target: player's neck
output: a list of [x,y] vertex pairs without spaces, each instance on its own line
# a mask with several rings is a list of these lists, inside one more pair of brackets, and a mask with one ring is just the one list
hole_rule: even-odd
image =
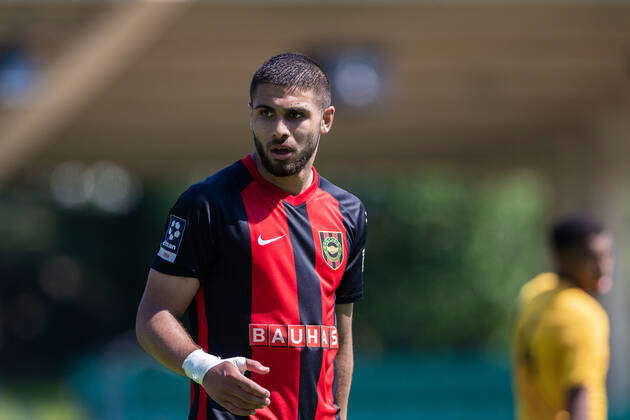
[[298,195],[307,189],[313,181],[313,169],[312,171],[313,162],[309,161],[300,172],[291,176],[281,177],[275,176],[268,172],[261,163],[259,157],[254,153],[254,160],[256,164],[256,168],[263,178],[279,188],[293,195]]
[[558,269],[557,268],[556,273],[562,282],[571,286],[576,287],[580,289],[585,290],[580,283],[578,279],[567,270]]

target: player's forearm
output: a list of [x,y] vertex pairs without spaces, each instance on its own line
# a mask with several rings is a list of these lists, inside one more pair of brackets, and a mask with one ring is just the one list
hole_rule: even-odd
[[569,414],[569,420],[588,420],[588,390],[584,387],[580,386],[572,388],[568,391],[567,402],[567,407]]
[[181,366],[186,357],[193,351],[199,348],[193,341],[187,332],[178,320],[168,310],[152,311],[148,311],[139,311],[136,320],[136,335],[141,346],[153,357],[166,367],[179,374],[185,376]]
[[353,352],[352,337],[340,338],[340,343],[338,353],[336,357],[336,375],[337,385],[335,397],[336,404],[341,408],[341,419],[343,420],[347,419],[348,403],[352,379],[354,361],[353,358]]

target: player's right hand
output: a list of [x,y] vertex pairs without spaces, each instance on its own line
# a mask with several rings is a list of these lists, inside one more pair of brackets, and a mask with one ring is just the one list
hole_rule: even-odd
[[[246,416],[255,414],[256,410],[266,407],[270,404],[270,392],[242,374],[235,364],[229,361],[226,361],[215,366],[206,373],[203,379],[203,386],[207,393],[212,399],[235,415]],[[257,361],[245,358],[246,370],[259,374],[265,374],[269,373],[269,368],[264,366]]]

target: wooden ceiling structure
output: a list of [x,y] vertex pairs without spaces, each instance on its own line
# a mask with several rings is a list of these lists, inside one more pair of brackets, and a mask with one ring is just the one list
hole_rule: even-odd
[[[252,2],[32,2],[0,2],[0,41],[17,37],[25,41],[45,72],[51,69],[28,107],[21,109],[0,109],[0,173],[9,178],[36,168],[46,168],[67,160],[90,162],[109,159],[146,176],[163,176],[201,167],[215,167],[235,160],[252,149],[248,121],[248,83],[253,72],[266,58],[283,51],[324,51],[341,47],[368,46],[382,53],[390,82],[388,93],[374,107],[359,111],[339,108],[333,132],[325,138],[318,160],[320,166],[343,166],[349,168],[413,168],[421,162],[437,160],[479,171],[533,168],[543,173],[556,192],[558,210],[587,206],[606,218],[615,229],[623,232],[628,209],[630,126],[626,121],[630,107],[630,3],[501,3],[469,4],[461,2],[280,2],[262,5]],[[613,367],[621,372],[630,372],[630,338],[613,331]],[[626,326],[630,313],[626,280],[608,302],[613,319]],[[630,393],[629,375],[612,374],[617,394]],[[91,50],[84,43],[98,31],[106,35],[112,33]],[[77,64],[93,71],[98,83],[89,84]],[[151,14],[141,8],[177,8],[169,13]],[[620,248],[630,250],[630,232],[622,238]],[[64,69],[86,86],[69,84]],[[56,80],[63,80],[69,87],[56,93]],[[135,47],[125,49],[119,29]],[[630,272],[630,264],[621,263],[620,272]],[[104,58],[100,48],[112,55]]]
[[[339,109],[334,129],[322,146],[320,161],[365,163],[391,161],[413,165],[418,159],[454,159],[471,162],[501,161],[522,164],[547,160],[571,138],[571,145],[592,142],[593,132],[604,117],[628,106],[630,95],[630,5],[552,4],[494,4],[488,5],[401,3],[360,5],[309,2],[293,5],[216,4],[203,2],[180,6],[186,9],[162,27],[147,45],[127,59],[122,70],[46,136],[48,145],[33,156],[43,165],[66,159],[92,160],[109,159],[148,174],[162,172],[165,165],[174,170],[209,161],[230,161],[251,149],[248,122],[248,85],[252,73],[269,55],[288,50],[307,51],[346,46],[371,46],[382,52],[391,82],[389,92],[375,108],[359,111]],[[116,3],[88,2],[48,3],[1,3],[0,23],[15,22],[43,64],[53,63],[62,50],[90,32],[90,28],[109,13]]]

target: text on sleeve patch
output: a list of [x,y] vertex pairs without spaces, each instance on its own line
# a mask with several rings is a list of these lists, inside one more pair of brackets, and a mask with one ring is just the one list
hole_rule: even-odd
[[184,233],[187,221],[175,215],[170,215],[169,222],[163,240],[160,245],[160,249],[158,252],[158,256],[169,262],[174,262],[177,256]]

